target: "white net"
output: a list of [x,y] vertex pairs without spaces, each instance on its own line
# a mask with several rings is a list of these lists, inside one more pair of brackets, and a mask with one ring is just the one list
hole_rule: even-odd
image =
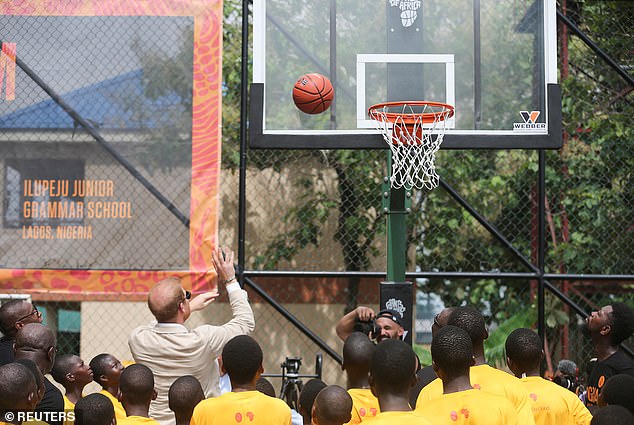
[[389,105],[371,108],[370,113],[371,118],[376,122],[377,128],[382,134],[392,153],[392,170],[390,181],[392,188],[421,189],[425,188],[431,190],[438,186],[439,178],[435,166],[436,153],[439,149],[445,133],[446,120],[453,115],[453,109],[448,105],[419,103],[411,104],[404,103],[397,106]]

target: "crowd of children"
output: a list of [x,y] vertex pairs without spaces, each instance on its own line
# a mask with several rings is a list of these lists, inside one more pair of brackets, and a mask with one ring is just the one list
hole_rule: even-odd
[[[188,373],[171,381],[165,397],[168,403],[170,420],[177,425],[226,425],[230,424],[293,425],[393,424],[446,425],[460,424],[489,425],[634,425],[634,361],[619,350],[619,344],[634,333],[634,312],[625,303],[615,303],[590,315],[586,324],[597,353],[604,353],[597,363],[601,374],[596,380],[597,398],[584,398],[540,376],[544,352],[541,338],[532,329],[516,329],[508,335],[505,347],[508,368],[512,374],[486,364],[484,342],[488,336],[486,323],[481,313],[472,307],[464,306],[445,309],[436,316],[432,330],[431,366],[423,368],[411,346],[401,340],[398,319],[392,312],[382,316],[392,322],[384,325],[391,330],[375,342],[369,334],[353,331],[338,332],[344,341],[342,370],[346,379],[346,389],[312,378],[302,388],[295,411],[276,395],[272,384],[262,377],[264,353],[255,338],[244,334],[233,336],[223,345],[218,365],[230,382],[230,390],[221,394],[219,381],[214,384],[219,395],[207,396],[199,378]],[[74,414],[43,421],[52,424],[73,422],[77,425],[164,425],[152,413],[151,405],[157,398],[156,374],[149,365],[138,361],[126,367],[110,353],[98,354],[87,365],[78,355],[66,354],[56,356],[56,342],[52,331],[36,320],[20,325],[12,344],[15,357],[0,368],[0,425],[23,423],[19,412],[62,411]],[[100,392],[84,396],[84,388],[93,381],[102,386]],[[48,373],[64,388],[64,395],[44,376]],[[177,288],[180,305],[189,299]],[[429,380],[429,367],[436,378]]]

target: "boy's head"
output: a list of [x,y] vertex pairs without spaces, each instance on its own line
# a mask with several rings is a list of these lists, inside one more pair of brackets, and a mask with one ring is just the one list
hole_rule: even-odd
[[169,407],[175,414],[177,423],[189,423],[195,406],[205,398],[201,384],[194,376],[186,375],[175,380],[170,387],[168,393]]
[[256,390],[262,393],[274,398],[276,397],[275,390],[271,382],[265,378],[261,377],[257,380],[256,385]]
[[3,413],[12,410],[19,410],[32,411],[39,401],[35,375],[24,365],[19,363],[14,362],[0,366],[0,412]]
[[377,345],[373,354],[370,367],[370,378],[369,380],[373,394],[379,398],[383,395],[390,395],[404,397],[408,398],[409,391],[416,381],[417,358],[411,347],[406,343],[400,340],[390,339],[386,339]]
[[618,374],[609,378],[605,383],[599,395],[599,406],[613,405],[617,405],[627,408],[634,416],[634,398],[631,393],[634,389],[634,376],[623,374]]
[[437,375],[442,379],[463,376],[469,374],[469,369],[475,362],[474,358],[472,341],[468,333],[464,330],[455,326],[447,325],[438,330],[434,336],[431,345],[432,365]]
[[83,388],[93,380],[93,374],[92,370],[79,356],[71,354],[64,354],[66,355],[57,356],[51,372],[53,379],[67,389],[75,386]]
[[155,399],[157,394],[154,388],[154,377],[152,372],[146,365],[136,363],[131,365],[124,369],[121,375],[119,384],[120,400],[127,412],[129,407],[140,407],[145,406],[149,407],[150,402]]
[[313,378],[308,381],[303,387],[300,394],[298,402],[298,409],[300,414],[304,420],[304,424],[310,424],[312,419],[312,410],[316,396],[321,390],[327,386],[321,379]]
[[505,347],[507,358],[507,363],[512,372],[517,376],[521,376],[521,374],[538,369],[543,356],[543,349],[540,337],[532,330],[525,328],[520,328],[514,330],[509,334],[505,343]]
[[93,380],[104,388],[111,386],[110,387],[118,388],[121,374],[124,369],[123,365],[117,358],[110,354],[103,353],[94,357],[90,362],[90,367],[93,373]]
[[460,307],[456,307],[451,313],[446,324],[458,327],[466,331],[471,339],[472,343],[474,347],[482,344],[488,337],[488,332],[486,328],[486,324],[483,316],[478,310],[470,306],[464,306]]
[[245,335],[240,335],[231,339],[224,347],[222,353],[222,368],[228,374],[233,387],[255,383],[263,371],[262,363],[263,359],[263,354],[259,345],[252,337]]
[[335,385],[331,385],[322,389],[316,396],[312,409],[312,423],[316,425],[342,425],[351,421],[351,413],[353,404],[352,399],[348,392],[340,386]]
[[75,417],[75,425],[114,425],[116,422],[114,408],[112,403],[104,394],[94,393],[81,398],[75,405],[74,409]]
[[625,408],[617,405],[611,405],[598,409],[593,413],[593,417],[590,424],[593,425],[632,425],[634,422],[634,415]]
[[343,360],[342,369],[346,371],[350,375],[360,376],[361,375],[369,375],[370,364],[375,347],[375,344],[365,335],[359,332],[354,332],[345,340],[343,348]]

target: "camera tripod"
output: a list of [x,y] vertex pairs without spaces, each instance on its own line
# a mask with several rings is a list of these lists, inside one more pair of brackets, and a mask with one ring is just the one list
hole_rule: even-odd
[[301,357],[287,357],[284,362],[280,365],[282,370],[282,374],[263,374],[262,377],[269,377],[282,378],[282,384],[279,395],[279,398],[284,400],[288,406],[298,412],[298,404],[299,396],[303,388],[303,383],[301,378],[314,378],[321,379],[323,358],[322,353],[317,353],[315,363],[315,374],[300,374],[299,369],[301,365]]

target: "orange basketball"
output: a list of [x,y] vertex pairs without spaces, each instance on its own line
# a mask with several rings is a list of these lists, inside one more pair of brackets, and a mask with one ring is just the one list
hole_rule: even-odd
[[293,89],[293,100],[298,109],[307,114],[318,114],[327,110],[334,99],[334,89],[329,79],[323,75],[316,73],[311,73],[300,76]]

